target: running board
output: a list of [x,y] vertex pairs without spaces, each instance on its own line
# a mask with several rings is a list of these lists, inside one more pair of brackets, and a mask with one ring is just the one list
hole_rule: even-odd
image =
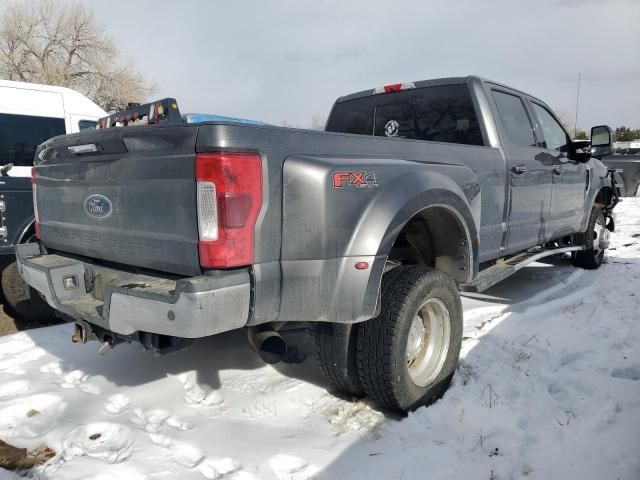
[[460,284],[459,289],[464,292],[480,293],[507,278],[526,266],[538,260],[552,255],[583,250],[583,246],[571,246],[569,247],[542,249],[524,252],[499,262],[492,266],[481,271],[471,282]]

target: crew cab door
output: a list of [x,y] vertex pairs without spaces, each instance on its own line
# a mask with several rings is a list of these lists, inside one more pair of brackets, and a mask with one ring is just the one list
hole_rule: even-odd
[[536,119],[544,150],[552,166],[553,178],[551,208],[548,226],[550,238],[556,238],[579,231],[584,213],[584,206],[586,187],[586,168],[585,164],[569,159],[568,155],[571,140],[561,124],[547,107],[531,99],[530,104]]
[[490,90],[496,106],[503,146],[507,159],[509,182],[509,204],[507,253],[516,252],[540,244],[548,238],[546,228],[550,210],[552,177],[551,161],[549,156],[538,143],[534,131],[534,124],[523,97],[516,92],[494,88]]

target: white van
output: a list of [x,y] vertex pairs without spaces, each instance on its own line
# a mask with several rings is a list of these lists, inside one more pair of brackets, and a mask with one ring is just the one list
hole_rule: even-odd
[[56,135],[78,132],[82,130],[95,128],[98,119],[108,114],[89,99],[77,92],[67,88],[12,81],[0,80],[0,167],[10,163],[14,166],[8,171],[8,175],[26,177],[30,176],[30,170],[37,145]]
[[67,133],[73,133],[96,127],[98,119],[107,115],[101,108],[79,93],[67,88],[0,80],[0,279],[0,284],[4,297],[4,302],[22,317],[33,321],[44,322],[54,318],[54,313],[44,300],[20,278],[15,261],[14,250],[16,245],[30,241],[34,238],[35,230],[31,178],[31,168],[37,146],[51,137]]

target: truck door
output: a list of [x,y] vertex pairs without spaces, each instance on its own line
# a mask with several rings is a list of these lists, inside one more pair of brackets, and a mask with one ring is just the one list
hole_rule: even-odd
[[492,89],[492,95],[497,108],[502,139],[509,170],[509,204],[507,253],[516,252],[544,242],[548,237],[546,226],[550,210],[552,182],[552,172],[551,161],[547,153],[537,142],[534,131],[534,126],[523,99],[519,94],[499,89]]
[[557,238],[579,231],[583,216],[586,187],[586,165],[567,158],[571,139],[560,123],[548,108],[537,102],[529,101],[542,135],[542,145],[552,165],[553,180],[551,208],[548,228],[551,238]]

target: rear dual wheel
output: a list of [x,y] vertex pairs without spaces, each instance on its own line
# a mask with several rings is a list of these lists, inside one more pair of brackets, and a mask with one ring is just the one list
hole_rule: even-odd
[[[457,287],[451,278],[443,272],[428,267],[400,266],[385,274],[382,281],[381,310],[379,317],[354,325],[319,324],[318,329],[336,329],[348,332],[349,342],[342,342],[341,353],[329,356],[318,355],[325,376],[341,391],[353,395],[364,394],[384,410],[407,411],[433,402],[443,395],[451,381],[458,362],[462,336],[462,309]],[[326,351],[327,342],[316,337],[317,345]],[[350,388],[344,389],[346,378]]]

